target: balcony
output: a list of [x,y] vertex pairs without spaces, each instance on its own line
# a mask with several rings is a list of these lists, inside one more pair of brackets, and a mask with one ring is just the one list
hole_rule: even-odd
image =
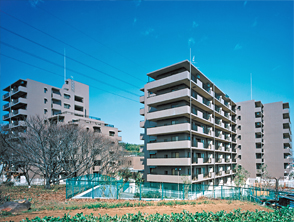
[[184,140],[182,141],[178,141],[164,142],[148,143],[147,146],[147,150],[162,150],[179,149],[185,149],[190,148],[190,140]]
[[61,105],[59,104],[51,104],[51,108],[55,110],[61,110]]
[[16,110],[12,110],[12,117],[14,117],[22,115],[27,115],[27,110],[25,109],[20,109]]
[[75,99],[74,104],[75,105],[81,107],[85,106],[84,105],[84,103],[80,101],[76,101]]
[[191,158],[148,158],[147,161],[147,166],[187,166],[191,165]]
[[255,138],[255,143],[263,143],[263,139],[261,138]]
[[153,121],[160,120],[158,119],[171,118],[180,116],[184,116],[189,117],[190,113],[190,107],[188,106],[180,106],[182,107],[177,107],[163,110],[151,112],[147,113],[147,119]]
[[5,116],[4,114],[2,118],[4,122],[6,120],[8,119],[13,115],[11,114],[5,114]]
[[255,128],[255,133],[262,133],[262,128]]
[[11,96],[14,97],[21,96],[27,93],[27,88],[22,86],[18,86],[18,87],[12,89],[11,92]]
[[12,102],[10,103],[12,108],[15,109],[16,109],[24,105],[25,104],[27,104],[27,99],[25,98],[20,97],[16,99],[12,99]]
[[142,96],[140,96],[140,103],[144,104],[144,95]]
[[232,171],[230,170],[226,170],[225,173],[228,174],[232,174]]
[[218,158],[216,162],[217,163],[225,163],[225,159],[223,158]]
[[290,144],[291,140],[290,142],[290,138],[284,138],[283,141],[284,144]]
[[140,133],[140,140],[144,140],[144,136],[145,134],[144,133]]
[[166,93],[164,94],[154,96],[147,98],[146,103],[146,104],[151,105],[153,106],[158,105],[165,103],[171,103],[180,100],[184,100],[189,101],[190,90],[186,88],[184,89],[183,89]]
[[147,128],[147,135],[155,135],[168,134],[175,133],[186,132],[190,132],[190,123],[180,123],[182,124],[177,124],[165,126],[161,126],[149,128]]
[[289,114],[289,109],[283,109],[283,114]]
[[261,159],[256,159],[256,161],[254,162],[259,163],[263,163],[263,159],[259,158]]
[[190,80],[190,73],[187,71],[185,71],[174,75],[151,82],[147,83],[145,87],[148,90],[155,91],[166,88],[166,86],[179,85],[180,83],[184,83],[186,82],[188,84]]
[[24,126],[26,125],[26,122],[24,121],[12,121],[11,125],[10,123],[9,126],[10,128]]
[[145,109],[144,108],[140,108],[140,115],[144,116],[145,114]]
[[152,174],[147,174],[147,181],[150,182],[157,182],[174,183],[184,183],[184,181],[191,181],[191,176],[174,175],[170,175]]
[[10,95],[9,91],[8,93],[5,93],[2,98],[2,100],[6,101],[9,97]]
[[140,123],[140,128],[144,128],[145,126],[145,120],[141,120]]
[[218,171],[217,173],[216,171],[216,176],[224,176],[225,174],[225,172],[223,171]]
[[214,158],[193,158],[193,164],[199,164],[197,165],[208,164],[214,164],[215,160],[214,162]]
[[8,104],[3,105],[3,111],[9,111],[10,103],[6,103]]

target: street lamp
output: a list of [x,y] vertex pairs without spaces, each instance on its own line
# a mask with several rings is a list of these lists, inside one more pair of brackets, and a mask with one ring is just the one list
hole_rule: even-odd
[[181,169],[182,168],[177,169],[179,168],[175,168],[176,172],[178,169],[178,200],[179,198],[179,172]]

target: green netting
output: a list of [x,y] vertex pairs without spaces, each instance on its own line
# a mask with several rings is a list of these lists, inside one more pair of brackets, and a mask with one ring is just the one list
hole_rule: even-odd
[[188,184],[166,183],[144,182],[145,183],[126,182],[107,176],[96,174],[91,175],[86,175],[66,180],[66,198],[71,198],[75,196],[75,198],[99,198],[122,199],[154,200],[173,199],[193,200],[203,196],[205,197],[223,199],[246,200],[260,203],[266,199],[275,199],[276,195],[284,195],[288,193],[284,192],[280,192],[276,193],[276,191],[257,187],[241,188],[240,187],[226,186],[222,185],[218,186],[199,184]]

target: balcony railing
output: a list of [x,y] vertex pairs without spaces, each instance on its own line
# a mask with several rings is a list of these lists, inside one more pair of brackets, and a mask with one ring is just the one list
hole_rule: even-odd
[[5,100],[8,96],[9,98],[9,91],[8,93],[4,94],[4,98]]
[[9,114],[5,114],[3,117],[4,119],[9,118]]
[[3,106],[4,108],[5,109],[9,107],[9,103],[8,103]]

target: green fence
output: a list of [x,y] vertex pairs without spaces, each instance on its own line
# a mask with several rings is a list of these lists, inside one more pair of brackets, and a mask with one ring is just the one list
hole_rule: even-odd
[[[243,188],[228,186],[216,186],[200,184],[185,184],[163,183],[154,183],[148,182],[140,183],[128,182],[124,183],[122,180],[118,181],[110,177],[97,174],[92,175],[87,175],[76,178],[67,179],[66,184],[66,198],[71,198],[75,196],[75,198],[98,198],[121,199],[155,200],[172,199],[178,199],[189,200],[196,199],[202,196],[212,198],[242,200],[246,200],[256,202],[261,202],[265,199],[275,199],[276,193],[274,190],[270,190],[257,187]],[[278,192],[277,195],[284,195],[286,192]]]

